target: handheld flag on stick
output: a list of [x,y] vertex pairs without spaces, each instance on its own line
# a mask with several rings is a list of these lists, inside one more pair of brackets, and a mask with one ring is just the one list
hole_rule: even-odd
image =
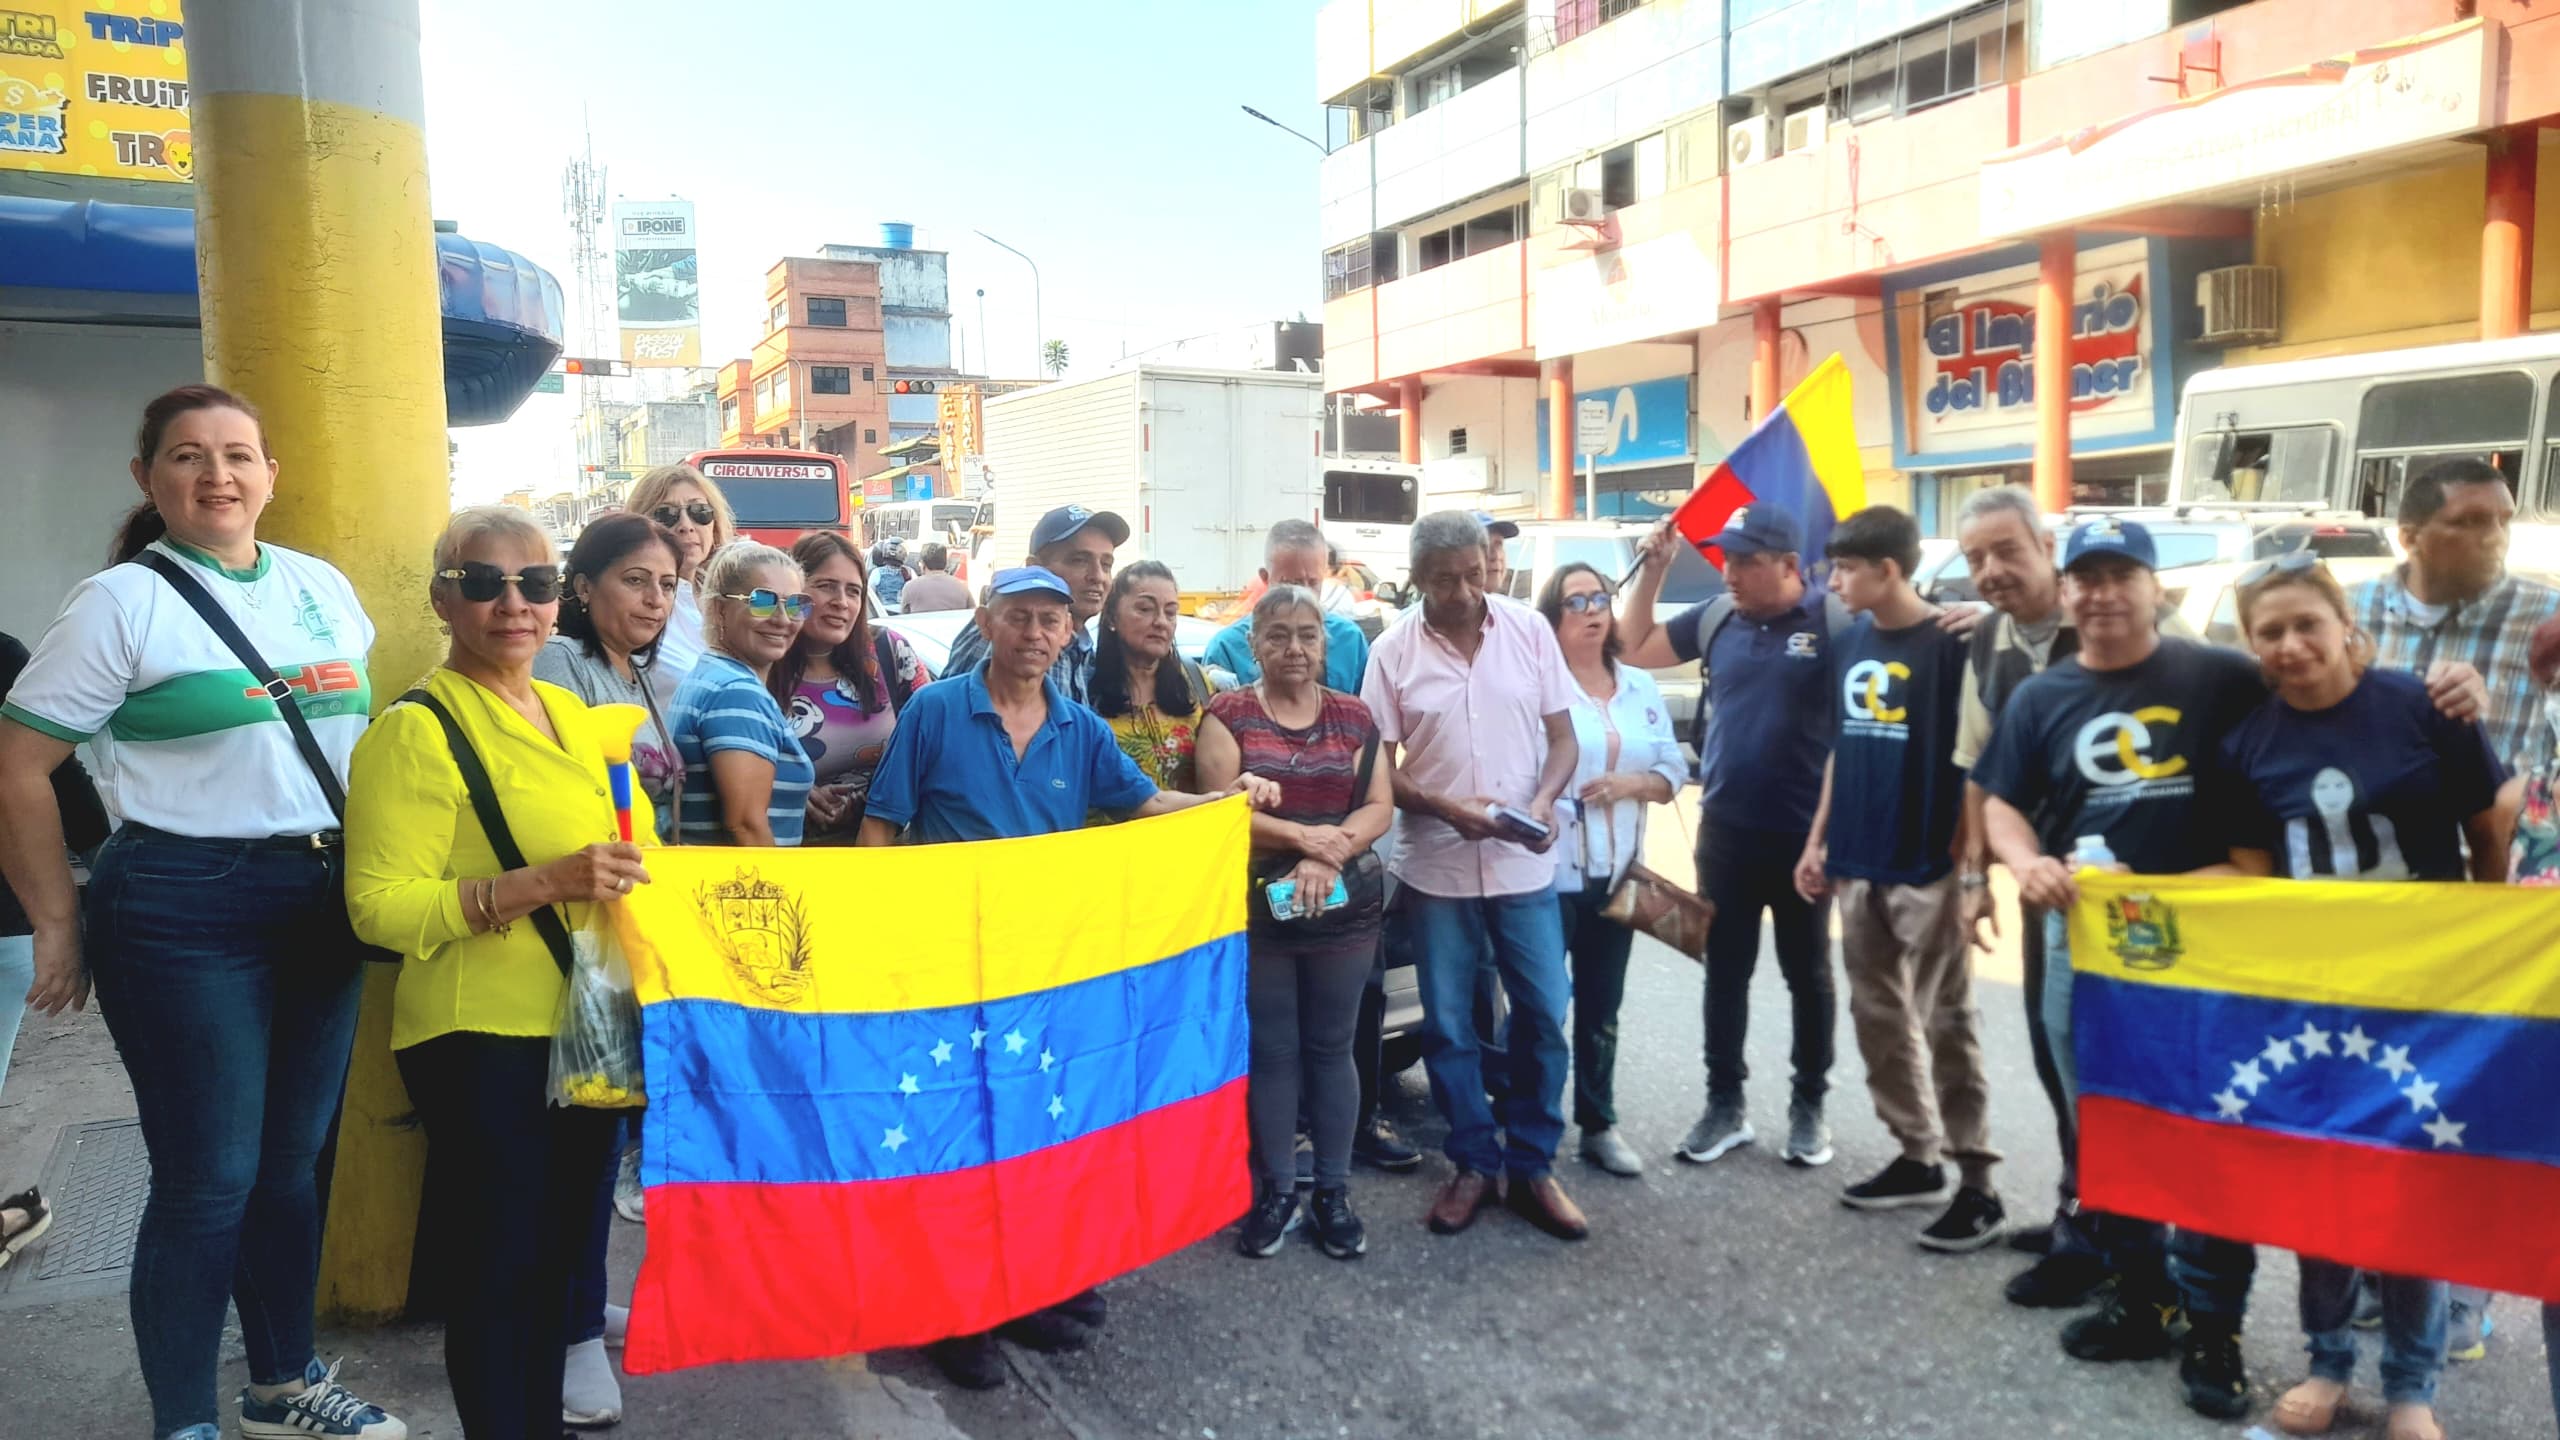
[[1715,540],[1735,511],[1747,506],[1772,508],[1794,519],[1808,567],[1820,559],[1829,531],[1838,520],[1867,505],[1855,431],[1850,370],[1836,352],[1824,360],[1724,458],[1673,516],[1674,527],[1720,569],[1725,559]]
[[2083,875],[2070,923],[2082,1200],[2092,1208],[2166,1222],[2231,1240],[2275,1245],[2380,1273],[2440,1278],[2512,1293],[2560,1300],[2560,1248],[2551,1244],[2551,1216],[2560,1209],[2560,1112],[2548,1090],[2560,1062],[2560,897],[2549,890],[2470,885]]

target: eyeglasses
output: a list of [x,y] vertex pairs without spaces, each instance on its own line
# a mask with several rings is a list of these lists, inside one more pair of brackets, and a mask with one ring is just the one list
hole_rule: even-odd
[[1610,611],[1613,598],[1605,591],[1592,591],[1562,597],[1561,604],[1563,610],[1576,615]]
[[659,505],[651,510],[650,515],[655,522],[670,529],[675,528],[682,520],[689,519],[698,527],[711,528],[716,525],[717,511],[709,502],[696,500],[679,507],[672,503]]
[[556,565],[529,566],[517,573],[504,573],[496,566],[480,562],[465,562],[458,567],[437,572],[438,578],[454,582],[463,600],[474,603],[487,603],[497,600],[506,586],[513,583],[525,603],[536,605],[551,603],[559,599],[562,592],[561,568]]
[[720,598],[742,602],[747,605],[750,616],[756,619],[771,619],[778,613],[794,621],[804,620],[812,605],[811,597],[805,593],[781,596],[771,589],[760,588],[741,594],[723,593]]
[[2325,567],[2321,556],[2309,549],[2297,549],[2255,563],[2242,572],[2235,581],[2235,587],[2246,587],[2259,584],[2279,574],[2298,575]]

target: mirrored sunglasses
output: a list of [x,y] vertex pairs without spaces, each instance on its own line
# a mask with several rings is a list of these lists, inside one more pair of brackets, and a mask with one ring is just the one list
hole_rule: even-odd
[[749,614],[755,619],[771,619],[779,612],[795,622],[804,619],[812,606],[811,597],[805,593],[781,596],[771,589],[759,588],[740,594],[724,593],[720,598],[742,602],[748,607]]
[[559,599],[562,592],[562,571],[558,565],[529,566],[516,573],[505,573],[496,566],[480,562],[464,562],[458,567],[437,572],[438,578],[453,582],[462,598],[471,603],[487,603],[497,600],[505,587],[512,583],[526,603],[536,605],[551,603]]

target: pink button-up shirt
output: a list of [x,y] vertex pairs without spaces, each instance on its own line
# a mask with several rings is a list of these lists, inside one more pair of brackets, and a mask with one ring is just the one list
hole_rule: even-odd
[[[1513,600],[1489,596],[1482,641],[1471,662],[1414,612],[1388,627],[1372,650],[1362,694],[1386,742],[1402,745],[1398,764],[1418,789],[1453,800],[1479,796],[1525,809],[1534,797],[1548,748],[1543,717],[1571,711],[1576,688],[1551,628],[1537,612]],[[1554,860],[1508,840],[1467,841],[1443,821],[1399,809],[1388,864],[1396,878],[1431,896],[1477,899],[1547,890],[1555,884]]]

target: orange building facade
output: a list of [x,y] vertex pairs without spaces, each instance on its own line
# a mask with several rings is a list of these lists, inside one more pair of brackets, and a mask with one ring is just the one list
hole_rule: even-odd
[[878,265],[871,262],[794,257],[780,260],[767,272],[765,333],[749,358],[724,365],[717,384],[722,446],[766,444],[838,454],[859,472],[873,462],[888,433],[889,406],[879,380],[887,368]]

